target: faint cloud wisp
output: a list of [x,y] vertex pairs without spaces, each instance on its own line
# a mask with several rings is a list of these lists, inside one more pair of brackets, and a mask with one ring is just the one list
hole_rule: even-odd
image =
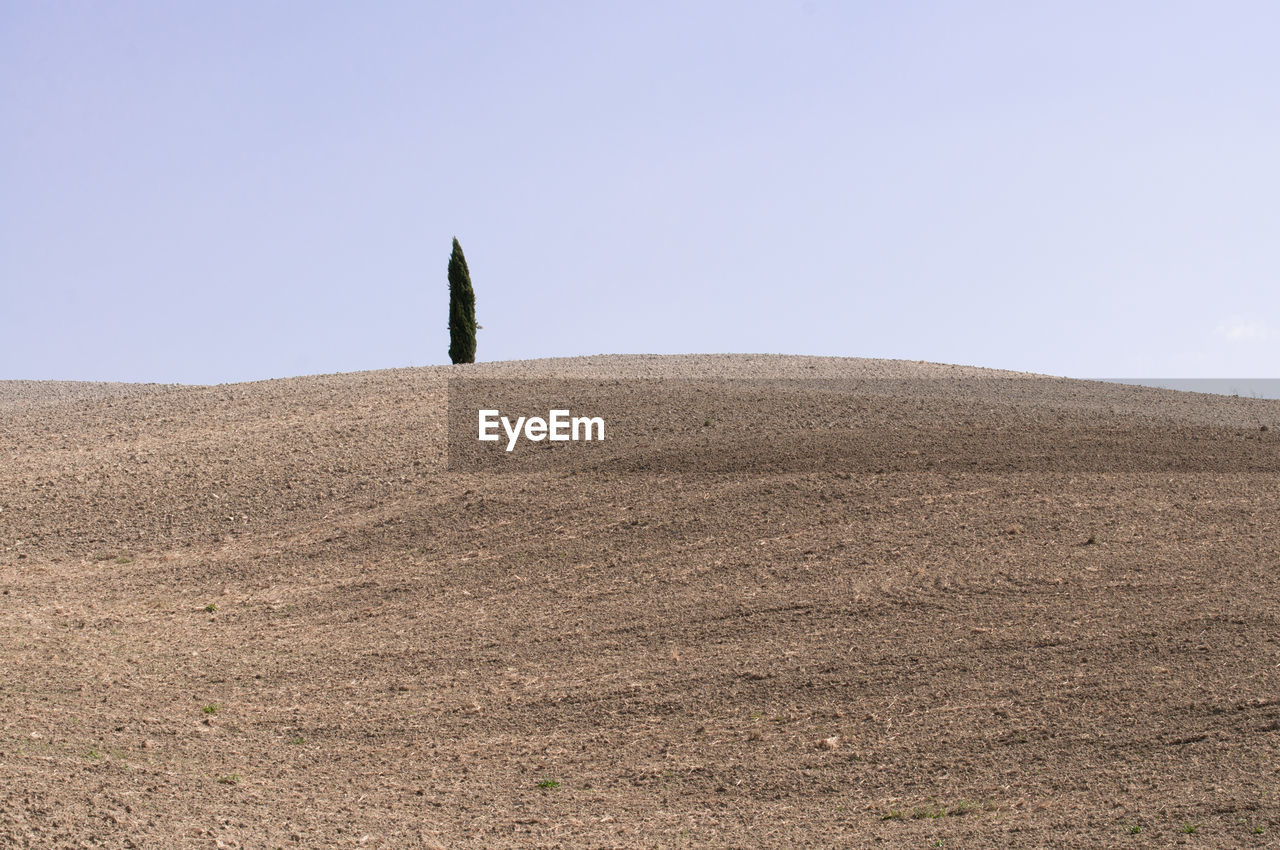
[[1234,317],[1218,324],[1215,330],[1216,335],[1229,341],[1259,341],[1268,340],[1276,337],[1276,332],[1265,323],[1255,319],[1246,319],[1238,317]]

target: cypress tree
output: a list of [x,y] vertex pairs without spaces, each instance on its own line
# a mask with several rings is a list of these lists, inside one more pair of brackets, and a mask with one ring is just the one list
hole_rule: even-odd
[[449,355],[453,364],[475,362],[476,340],[475,299],[467,265],[461,246],[455,236],[452,245],[452,251],[448,267],[448,277],[450,298],[449,311],[449,322],[450,340]]

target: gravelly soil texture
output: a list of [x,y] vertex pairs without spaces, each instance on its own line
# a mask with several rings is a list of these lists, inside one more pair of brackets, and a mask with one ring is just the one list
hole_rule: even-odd
[[[0,847],[1265,847],[1280,839],[1280,404],[929,364],[794,357],[599,357],[390,371],[209,387],[0,382]],[[590,381],[615,428],[603,443],[468,465],[448,436],[451,378],[522,386],[531,405],[563,380]]]

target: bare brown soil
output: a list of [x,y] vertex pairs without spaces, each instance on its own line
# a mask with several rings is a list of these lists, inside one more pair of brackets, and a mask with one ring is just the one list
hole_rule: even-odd
[[[388,371],[209,387],[0,382],[0,847],[1264,847],[1280,839],[1280,404],[923,364],[809,357],[598,358]],[[652,429],[499,465],[462,465],[447,443],[448,378],[525,379],[531,398],[560,378],[618,382]]]

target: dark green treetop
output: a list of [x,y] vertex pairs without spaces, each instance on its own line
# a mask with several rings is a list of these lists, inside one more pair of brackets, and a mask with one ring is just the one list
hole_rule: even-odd
[[475,299],[468,267],[459,241],[454,237],[448,268],[448,276],[450,300],[449,305],[449,324],[450,340],[449,355],[453,364],[475,362],[476,338]]

